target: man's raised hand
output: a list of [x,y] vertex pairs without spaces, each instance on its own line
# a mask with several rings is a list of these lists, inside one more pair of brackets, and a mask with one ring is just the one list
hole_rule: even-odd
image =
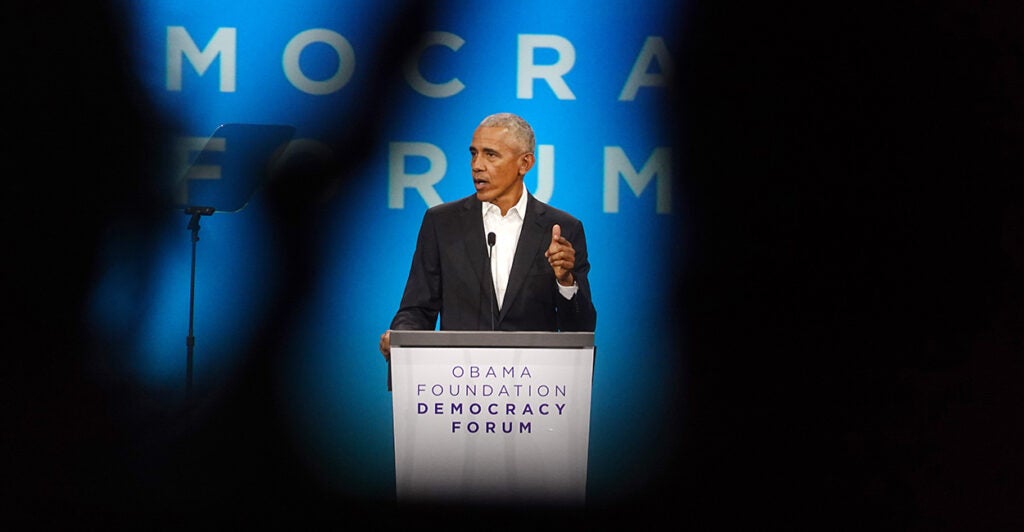
[[552,226],[551,240],[549,246],[545,254],[557,280],[562,286],[571,286],[575,281],[572,274],[575,262],[575,252],[572,244],[561,235],[560,225],[556,224]]

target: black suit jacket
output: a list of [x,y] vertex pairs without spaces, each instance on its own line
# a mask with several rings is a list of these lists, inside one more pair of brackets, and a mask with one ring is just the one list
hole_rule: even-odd
[[[590,268],[583,224],[572,215],[541,202],[528,193],[526,212],[501,311],[496,306],[482,218],[481,202],[474,195],[427,209],[423,218],[406,286],[399,309],[391,323],[391,330],[434,330],[440,314],[440,330],[488,330],[492,329],[506,331],[595,331],[596,312],[592,302],[588,275]],[[558,291],[554,274],[544,254],[549,245],[553,224],[560,225],[562,236],[571,242],[575,251],[574,278],[579,286],[572,300],[566,300]]]

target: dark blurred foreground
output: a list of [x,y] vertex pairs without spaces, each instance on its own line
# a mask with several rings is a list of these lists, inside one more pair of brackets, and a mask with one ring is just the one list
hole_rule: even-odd
[[[273,383],[282,331],[308,288],[295,272],[307,271],[318,197],[341,192],[369,136],[338,136],[338,146],[350,144],[353,167],[304,168],[270,185],[285,263],[275,314],[250,345],[238,380],[192,409],[142,392],[134,385],[96,371],[125,355],[93,336],[82,320],[99,249],[112,230],[124,231],[145,264],[150,236],[186,220],[164,216],[163,193],[147,179],[161,160],[160,143],[174,124],[153,114],[126,69],[124,31],[110,14],[93,6],[16,8],[5,22],[15,79],[4,93],[9,116],[37,117],[13,126],[4,147],[10,170],[4,182],[6,236],[3,383],[3,500],[19,510],[3,516],[19,526],[149,524],[171,528],[196,524],[329,522],[387,529],[416,521],[449,527],[523,528],[550,524],[602,529],[663,518],[702,529],[761,523],[761,528],[940,530],[1006,530],[1024,526],[1021,416],[1024,343],[1024,254],[1021,143],[1024,138],[1024,12],[1015,2],[995,2],[981,8],[951,2],[858,4],[843,12],[814,5],[715,2],[690,8],[680,22],[677,106],[667,111],[679,129],[677,191],[686,206],[678,239],[685,261],[675,282],[683,374],[678,376],[679,450],[634,498],[583,510],[520,508],[396,508],[390,501],[362,500],[325,490],[304,468],[281,420]],[[430,13],[413,11],[385,35],[414,35]],[[370,124],[386,106],[370,101],[354,124]],[[396,64],[404,41],[390,39]]]

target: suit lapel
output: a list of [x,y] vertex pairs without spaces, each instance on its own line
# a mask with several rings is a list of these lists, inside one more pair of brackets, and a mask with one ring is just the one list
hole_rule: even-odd
[[[474,195],[466,198],[463,204],[459,219],[461,227],[459,234],[466,235],[463,242],[465,255],[470,268],[476,276],[479,293],[475,297],[483,301],[489,292],[494,293],[493,280],[489,274],[487,247],[484,231],[481,202]],[[488,300],[493,301],[493,295]],[[496,312],[495,308],[492,312]]]
[[529,274],[536,255],[543,252],[548,241],[545,237],[547,233],[544,226],[545,214],[545,205],[535,199],[532,195],[528,195],[526,213],[516,250],[499,318],[499,322],[506,316],[514,301],[519,294]]

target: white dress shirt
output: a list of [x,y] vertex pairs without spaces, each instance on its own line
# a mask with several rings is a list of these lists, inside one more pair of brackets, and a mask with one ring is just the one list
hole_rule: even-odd
[[[489,202],[482,202],[482,212],[485,240],[488,233],[492,232],[496,234],[495,244],[490,250],[492,279],[495,287],[497,307],[501,309],[506,290],[511,269],[526,212],[527,200],[527,192],[524,184],[520,199],[503,217],[499,206]],[[576,283],[568,287],[563,286],[555,281],[561,295],[567,299],[571,299],[575,294],[578,288]]]

